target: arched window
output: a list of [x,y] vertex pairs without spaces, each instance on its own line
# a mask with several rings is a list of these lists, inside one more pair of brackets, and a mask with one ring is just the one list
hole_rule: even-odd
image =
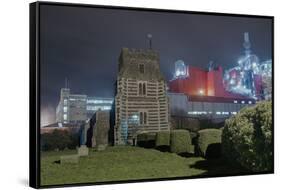
[[146,121],[148,120],[148,116],[147,112],[143,111],[142,111],[140,112],[139,113],[139,121],[141,122],[139,122],[141,125],[149,123]]
[[144,64],[139,64],[139,69],[140,73],[142,73],[143,75],[144,71]]

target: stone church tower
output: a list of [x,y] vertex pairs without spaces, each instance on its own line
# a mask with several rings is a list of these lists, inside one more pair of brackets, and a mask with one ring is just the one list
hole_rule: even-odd
[[151,49],[143,50],[139,50],[123,48],[120,55],[119,59],[116,95],[115,98],[115,115],[114,138],[114,144],[133,144],[137,134],[145,132],[153,132],[169,130],[169,119],[168,98],[166,94],[166,84],[163,76],[160,70],[159,57],[158,53]]

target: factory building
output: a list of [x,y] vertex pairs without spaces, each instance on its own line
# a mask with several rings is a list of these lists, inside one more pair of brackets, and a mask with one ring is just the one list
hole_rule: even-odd
[[79,125],[85,123],[85,121],[92,117],[97,110],[111,110],[112,105],[113,101],[113,98],[92,97],[86,96],[88,95],[75,94],[71,94],[69,88],[62,88],[61,90],[59,103],[56,109],[56,122],[60,125],[58,126],[75,125]]
[[120,55],[118,68],[119,70],[117,80],[117,93],[115,97],[115,113],[114,140],[115,144],[127,144],[125,143],[133,144],[133,142],[137,133],[148,132],[156,132],[162,130],[169,130],[169,119],[168,98],[166,94],[166,83],[162,74],[160,71],[159,57],[158,53],[151,49],[143,50],[139,50],[123,48]]
[[[169,86],[170,110],[172,116],[175,115],[198,117],[215,118],[223,118],[228,117],[235,114],[242,108],[247,105],[255,104],[255,99],[244,96],[237,94],[232,93],[225,90],[223,82],[223,74],[222,67],[213,68],[213,69],[206,70],[199,68],[190,66],[186,66],[186,71],[184,75],[178,73],[178,74],[174,79],[169,82]],[[184,67],[183,65],[180,67]]]
[[251,50],[251,45],[249,35],[246,31],[244,34],[244,44],[243,42],[244,50],[244,55],[240,56],[237,62],[237,66],[236,66],[225,71],[224,78],[224,85],[226,90],[233,93],[237,93],[246,96],[251,97],[257,100],[269,99],[266,97],[270,94],[266,94],[266,89],[268,84],[265,83],[268,77],[271,79],[272,72],[271,67],[272,69],[272,63],[271,59],[261,62],[257,55],[253,54]]
[[248,33],[244,33],[244,41],[243,45],[245,49],[245,54],[238,59],[238,65],[223,72],[223,68],[221,66],[215,67],[211,61],[207,70],[205,69],[187,65],[181,60],[175,62],[175,73],[173,78],[169,83],[170,112],[172,116],[182,116],[203,117],[216,119],[217,118],[226,118],[236,114],[241,108],[254,104],[258,101],[264,99],[270,99],[271,95],[271,89],[266,88],[264,80],[266,78],[271,79],[272,72],[271,67],[271,60],[260,62],[258,57],[254,54],[252,54],[250,48],[251,46]]

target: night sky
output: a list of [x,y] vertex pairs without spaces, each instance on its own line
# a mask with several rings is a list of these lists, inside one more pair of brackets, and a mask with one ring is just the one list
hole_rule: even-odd
[[114,85],[117,75],[118,58],[122,47],[148,49],[148,41],[146,37],[148,33],[152,34],[152,48],[160,52],[160,67],[167,81],[172,78],[174,70],[174,61],[182,59],[186,64],[206,68],[211,60],[217,65],[222,65],[225,70],[236,65],[238,57],[243,54],[243,32],[249,32],[252,50],[262,61],[271,58],[272,49],[272,20],[265,18],[257,18],[222,16],[176,13],[156,12],[80,7],[42,5],[40,17],[40,53],[41,75],[41,105],[42,123],[45,124],[54,122],[55,116],[55,109],[59,101],[60,89],[65,86],[65,78],[67,78],[72,93],[83,94],[90,96],[114,97]]

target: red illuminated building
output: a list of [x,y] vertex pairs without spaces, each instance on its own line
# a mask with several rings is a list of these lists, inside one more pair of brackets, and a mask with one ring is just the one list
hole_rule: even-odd
[[254,100],[251,98],[229,92],[225,90],[223,82],[223,70],[221,66],[217,67],[216,69],[206,70],[191,66],[186,67],[187,72],[186,72],[185,76],[177,76],[169,82],[169,91],[175,93],[182,93],[186,94],[189,98],[189,100],[200,101],[198,100],[204,101],[227,102],[232,102],[235,100],[249,100],[253,102]]

